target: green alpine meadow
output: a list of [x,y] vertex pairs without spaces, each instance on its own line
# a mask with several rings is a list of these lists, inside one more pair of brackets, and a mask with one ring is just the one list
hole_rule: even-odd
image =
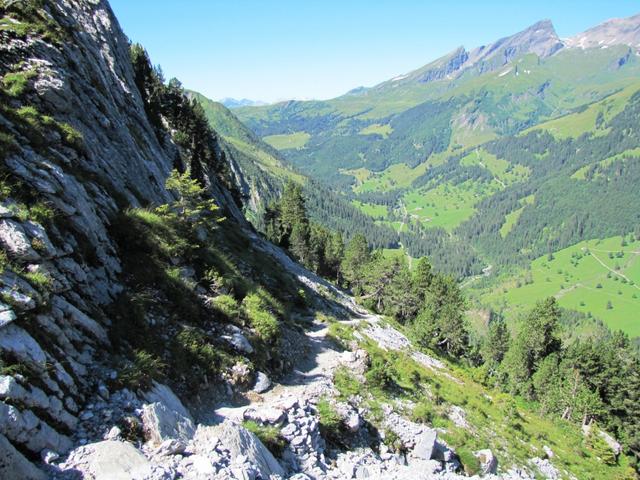
[[352,479],[395,480],[639,480],[640,473],[640,15],[632,2],[483,2],[247,1],[0,0],[0,480],[329,480]]

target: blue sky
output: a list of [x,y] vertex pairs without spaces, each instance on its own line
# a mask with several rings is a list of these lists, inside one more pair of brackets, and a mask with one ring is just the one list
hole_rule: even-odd
[[560,37],[573,35],[609,18],[629,16],[640,12],[640,3],[636,0],[538,0],[534,1],[460,0],[437,1],[427,0],[169,0],[110,0],[111,4],[126,34],[147,48],[154,64],[160,64],[167,78],[178,77],[185,86],[215,99],[224,97],[247,98],[271,101],[293,98],[332,98],[358,86],[370,86],[421,66],[461,45],[471,48],[516,32],[541,19],[551,18]]

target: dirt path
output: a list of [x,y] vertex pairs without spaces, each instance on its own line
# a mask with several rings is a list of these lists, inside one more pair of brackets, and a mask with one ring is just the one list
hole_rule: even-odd
[[[262,406],[279,404],[283,399],[292,397],[299,398],[316,399],[330,392],[333,387],[333,376],[335,369],[344,362],[344,354],[328,336],[328,325],[315,320],[306,330],[307,350],[305,355],[296,362],[296,368],[256,400],[248,404],[224,406],[216,409],[216,416],[220,421],[227,419],[242,421],[245,410],[258,404]],[[363,321],[377,319],[377,316],[369,315],[357,315],[340,323],[350,325],[356,325]]]
[[[598,256],[593,253],[593,250],[591,250],[591,256],[602,265],[605,269],[630,283],[631,283],[631,280],[625,275],[619,272],[618,272],[611,268],[602,261]],[[640,290],[640,286],[633,284],[630,286],[632,286],[637,289]]]

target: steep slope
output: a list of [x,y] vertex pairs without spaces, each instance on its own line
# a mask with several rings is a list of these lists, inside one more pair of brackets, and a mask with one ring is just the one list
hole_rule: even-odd
[[[295,352],[297,332],[280,326],[301,301],[300,285],[265,253],[254,249],[263,242],[252,234],[235,200],[236,192],[219,141],[174,82],[165,87],[148,82],[154,78],[146,55],[129,45],[107,3],[94,1],[16,2],[2,8],[0,139],[2,143],[2,218],[0,222],[2,310],[0,326],[0,477],[5,478],[45,478],[25,460],[52,462],[78,444],[102,438],[115,425],[133,439],[140,435],[140,394],[160,378],[195,405],[199,402],[198,392],[209,398],[224,397],[233,366],[240,369],[238,382],[253,383],[256,367],[272,374],[292,365],[280,352]],[[156,110],[150,86],[172,107]],[[255,326],[260,334],[241,333],[244,320]],[[174,168],[198,175],[196,184],[186,175],[170,174]],[[246,334],[261,348],[246,347]],[[241,308],[236,297],[246,300]]]

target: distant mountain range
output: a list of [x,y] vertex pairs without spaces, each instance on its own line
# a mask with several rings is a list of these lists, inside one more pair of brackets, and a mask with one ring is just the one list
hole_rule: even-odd
[[251,106],[264,106],[269,104],[263,101],[257,100],[253,100],[244,98],[242,99],[238,99],[227,97],[218,101],[226,107],[230,109]]

